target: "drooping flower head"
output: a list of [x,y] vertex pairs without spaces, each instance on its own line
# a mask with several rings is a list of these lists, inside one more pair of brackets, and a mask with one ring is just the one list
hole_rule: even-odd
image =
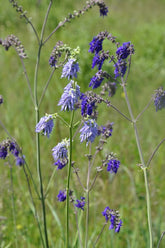
[[130,44],[132,43],[128,42],[124,42],[126,43],[123,43],[123,45],[119,47],[118,48],[116,51],[116,52],[118,59],[126,59],[130,54],[131,50],[130,49]]
[[105,218],[106,223],[107,222],[110,221],[110,224],[109,229],[115,229],[115,232],[119,232],[122,225],[122,220],[118,218],[120,217],[120,216],[118,211],[114,210],[111,209],[107,206],[102,213],[102,214]]
[[98,5],[100,9],[100,16],[104,16],[102,17],[107,16],[108,10],[108,8],[103,1],[99,1],[101,2],[98,2]]
[[161,110],[163,108],[165,108],[165,90],[164,92],[163,87],[161,87],[157,90],[155,90],[156,94],[155,92],[154,99],[154,104],[156,108],[156,111]]
[[7,147],[2,145],[0,145],[0,157],[1,159],[5,159],[7,157],[8,153]]
[[116,174],[118,170],[120,163],[120,161],[115,159],[110,159],[107,164],[107,171],[111,173],[115,173]]
[[89,43],[90,47],[89,52],[93,53],[98,54],[100,50],[101,52],[102,48],[103,39],[101,39],[97,36],[95,37],[94,37],[92,41]]
[[103,137],[107,139],[108,138],[111,136],[112,136],[113,127],[113,123],[108,123],[107,125],[103,126],[100,127],[100,131]]
[[59,159],[58,161],[53,164],[56,166],[57,166],[57,170],[59,170],[60,168],[60,170],[64,168],[66,165],[68,161],[65,159]]
[[62,41],[58,41],[54,47],[52,51],[50,56],[49,63],[51,67],[56,67],[59,59],[61,57],[63,50],[64,49],[62,49],[64,45]]
[[42,117],[39,122],[36,126],[36,127],[35,131],[39,133],[41,132],[41,133],[49,138],[50,136],[50,134],[52,131],[54,124],[52,115],[47,115],[43,117]]
[[72,80],[71,80],[69,84],[64,88],[64,93],[62,95],[60,100],[58,104],[60,106],[61,104],[61,111],[71,111],[75,109],[75,105],[78,101],[78,99],[79,99],[81,95],[80,88],[78,84]]
[[94,89],[99,87],[104,79],[104,77],[102,75],[102,70],[98,71],[95,75],[95,76],[92,77],[90,83],[89,82],[89,87],[92,87]]
[[105,60],[109,58],[109,54],[108,53],[110,52],[106,52],[102,51],[100,54],[98,53],[93,57],[92,66],[92,70],[96,65],[98,68],[98,70],[102,70],[101,69]]
[[114,64],[115,70],[114,69],[115,78],[120,77],[118,76],[122,76],[122,78],[125,74],[127,69],[127,62],[124,60],[120,60],[122,59],[118,60],[118,62]]
[[4,101],[2,95],[0,95],[0,106]]
[[84,94],[82,94],[81,98],[80,96],[81,102],[81,115],[85,117],[88,115],[89,116],[90,116],[95,108],[95,101],[86,95]]
[[57,194],[58,201],[62,202],[66,200],[66,191],[64,190],[65,191],[60,190],[58,196]]
[[82,209],[80,210],[84,210],[85,202],[85,197],[81,197],[80,200],[76,200],[77,203],[73,205],[75,205],[75,207]]
[[24,161],[25,156],[21,156],[23,157],[16,157],[16,164],[17,166],[21,166],[25,164],[25,159]]
[[62,142],[58,143],[59,144],[55,146],[52,150],[53,154],[52,152],[52,155],[55,161],[62,160],[68,159],[68,149],[69,141],[67,139],[63,139],[65,140],[62,140]]
[[99,135],[98,128],[98,126],[95,120],[93,119],[88,119],[88,120],[84,122],[84,126],[81,128],[80,133],[80,140],[81,142],[85,141],[87,142],[87,146],[89,142],[94,142],[94,141],[96,137],[97,136]]
[[73,79],[73,77],[77,78],[77,72],[79,72],[80,68],[79,70],[79,65],[77,61],[76,63],[76,59],[69,59],[67,63],[64,65],[61,78],[66,77],[64,78],[68,78],[68,80],[71,79]]

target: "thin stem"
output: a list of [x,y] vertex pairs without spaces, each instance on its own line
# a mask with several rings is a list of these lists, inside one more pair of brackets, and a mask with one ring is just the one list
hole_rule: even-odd
[[147,105],[145,107],[139,114],[136,118],[136,121],[140,118],[142,114],[146,111],[153,101],[153,99],[151,98]]
[[16,221],[16,217],[15,202],[14,195],[13,180],[12,165],[11,166],[9,162],[10,170],[10,175],[11,185],[11,189],[12,197],[11,195],[12,205],[12,210],[13,218],[13,222],[15,237],[15,242],[16,248],[18,248],[18,241],[17,234]]
[[147,168],[150,164],[155,154],[161,145],[165,140],[165,137],[157,146],[150,157],[146,165]]
[[55,167],[49,181],[47,187],[45,191],[45,197],[47,195],[51,184],[57,170],[57,168]]
[[43,237],[41,228],[38,215],[36,207],[32,194],[31,186],[30,185],[29,178],[24,165],[23,164],[23,169],[26,179],[28,186],[28,188],[31,200],[34,210],[34,216],[37,222],[37,224],[39,231],[43,247],[45,248],[45,245]]
[[72,138],[73,132],[72,134],[73,130],[73,125],[74,113],[74,109],[72,112],[70,124],[69,131],[69,158],[68,171],[67,182],[66,191],[67,197],[66,201],[67,199],[66,208],[66,248],[69,248],[69,202],[70,180],[71,173],[72,159],[72,150],[73,136]]
[[96,240],[93,245],[93,247],[95,247],[97,243],[103,232],[106,225],[107,225],[107,221],[103,226]]
[[[75,215],[76,220],[77,230],[78,235],[81,248],[83,248],[82,244],[82,240],[81,239],[79,227],[78,218],[77,212],[75,207],[74,204],[73,204]],[[76,236],[77,236],[77,235],[76,234]]]
[[[85,240],[85,248],[89,247],[88,246],[88,236],[89,220],[89,183],[90,179],[91,167],[91,160],[92,159],[88,158],[88,172],[87,176],[86,191],[86,199],[87,203],[86,218],[86,225]],[[89,154],[91,154],[91,142],[89,145]]]
[[40,107],[41,104],[45,95],[45,93],[49,85],[51,79],[53,75],[56,68],[54,68],[51,73],[50,77],[48,79],[47,83],[46,83],[42,93],[41,97],[39,101],[38,107]]
[[131,122],[133,121],[124,114],[117,108],[113,105],[110,103],[109,106],[113,108],[115,110],[126,119]]
[[23,58],[20,57],[20,58],[23,68],[25,76],[28,86],[31,98],[33,103],[34,103],[34,99],[31,87],[30,83],[26,69],[23,59]]
[[28,24],[29,23],[30,24],[33,30],[38,42],[39,45],[40,42],[39,37],[37,32],[35,28],[32,23],[27,16],[24,15],[25,18]]
[[136,142],[140,158],[141,162],[141,169],[142,167],[145,182],[146,196],[147,213],[148,223],[149,238],[150,242],[150,248],[153,248],[152,228],[151,210],[150,199],[149,187],[147,175],[147,168],[145,164],[141,147],[140,143],[139,136],[136,124],[129,101],[128,97],[127,92],[123,78],[121,78],[122,82],[122,86],[125,94],[125,97],[128,108],[133,124],[135,134]]
[[157,248],[159,248],[161,242],[165,234],[165,230],[161,235],[160,239],[158,243]]

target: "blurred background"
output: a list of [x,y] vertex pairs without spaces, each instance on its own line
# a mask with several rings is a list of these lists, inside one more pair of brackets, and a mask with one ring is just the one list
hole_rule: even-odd
[[[125,1],[119,0],[106,0],[109,11],[108,16],[103,18],[99,16],[99,9],[95,7],[79,18],[72,21],[57,31],[45,45],[42,51],[38,82],[38,93],[40,97],[43,88],[52,70],[48,63],[51,52],[57,41],[61,40],[73,48],[79,46],[81,51],[80,56],[80,72],[77,80],[82,92],[89,90],[88,85],[92,76],[96,73],[96,69],[91,70],[92,55],[88,53],[90,41],[101,31],[106,30],[114,35],[120,43],[131,41],[134,45],[135,53],[132,57],[132,63],[127,85],[128,93],[135,117],[139,114],[147,104],[157,88],[165,85],[165,0],[129,0]],[[113,134],[101,154],[98,155],[91,177],[95,176],[96,168],[107,153],[112,152],[116,153],[121,163],[120,169],[117,175],[113,176],[104,171],[100,175],[91,196],[91,204],[89,237],[92,244],[104,224],[104,219],[101,213],[106,206],[119,210],[123,221],[123,226],[120,233],[116,234],[106,228],[99,242],[97,247],[116,247],[139,248],[148,247],[148,236],[143,173],[138,166],[140,162],[132,126],[112,109],[99,106],[99,112],[98,125],[104,125],[107,121],[114,122],[114,129]],[[0,119],[11,134],[22,148],[32,172],[36,176],[35,137],[35,113],[26,82],[20,60],[16,55],[14,49],[10,48],[7,52],[0,46],[0,93],[4,99],[4,103],[0,107]],[[14,242],[15,237],[13,225],[12,208],[12,191],[14,190],[16,209],[16,225],[19,247],[40,247],[39,234],[33,217],[32,208],[25,178],[22,168],[13,167],[13,179],[14,187],[11,188],[10,169],[1,159],[0,164],[0,219],[0,247],[15,247]],[[0,38],[4,39],[10,34],[16,35],[22,43],[28,56],[25,62],[31,85],[33,89],[34,71],[37,53],[37,43],[31,27],[25,23],[25,19],[20,19],[19,15],[8,1],[0,1]],[[158,242],[160,235],[165,229],[165,158],[163,144],[153,159],[149,169],[149,181],[153,222],[154,241],[155,247]],[[63,247],[61,226],[65,229],[64,203],[58,203],[56,197],[60,189],[64,189],[66,184],[66,168],[56,174],[47,198],[48,224],[51,247]],[[145,161],[147,161],[152,152],[160,141],[165,137],[164,125],[165,121],[165,109],[156,113],[154,103],[150,107],[138,121],[139,134]],[[51,149],[64,138],[68,136],[68,131],[57,120],[51,139],[41,138],[43,180],[45,187],[54,169]],[[60,110],[57,104],[67,82],[66,78],[61,80],[61,69],[54,74],[40,109],[41,117],[46,113],[54,113]],[[45,35],[45,39],[50,33],[67,14],[84,7],[86,1],[70,0],[54,1],[47,23]],[[23,0],[18,3],[23,6],[38,32],[40,32],[49,0]],[[89,151],[84,144],[79,145],[79,136],[74,142],[74,153],[73,158],[80,171],[80,175],[84,185],[86,181],[87,161],[83,155]],[[128,115],[127,107],[123,96],[122,89],[118,87],[116,94],[110,101],[123,112]],[[78,198],[84,194],[73,173],[71,186]],[[8,137],[0,126],[0,142]],[[111,52],[116,51],[112,44],[106,42],[105,46]],[[71,216],[72,224],[72,230],[77,230],[73,212]],[[114,69],[110,63],[104,67],[112,73]],[[69,121],[70,115],[64,112],[63,117]],[[72,241],[75,235],[73,231],[70,237]],[[161,242],[160,248],[165,246],[165,241]],[[76,118],[80,119],[80,113],[76,113]],[[83,216],[82,227],[85,220]]]

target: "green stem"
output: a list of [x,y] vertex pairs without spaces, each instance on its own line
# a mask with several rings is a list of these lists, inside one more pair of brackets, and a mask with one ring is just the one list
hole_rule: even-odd
[[123,78],[122,79],[122,85],[125,95],[125,97],[128,108],[133,124],[133,126],[135,134],[136,142],[140,158],[141,162],[141,169],[142,167],[145,182],[146,196],[147,213],[148,223],[149,238],[150,242],[150,248],[153,248],[153,244],[152,229],[151,211],[150,198],[149,187],[147,175],[147,168],[145,164],[141,147],[140,143],[139,136],[136,124],[136,120],[134,118],[131,107],[129,101],[128,97],[127,92]]
[[[88,170],[87,179],[86,194],[87,207],[86,216],[86,226],[85,230],[86,228],[85,237],[85,248],[89,247],[88,246],[88,236],[89,220],[89,195],[90,189],[89,184],[90,178],[91,168],[92,164],[91,166],[91,160],[89,157],[88,166]],[[89,150],[89,154],[91,154],[91,144],[90,142]]]
[[67,182],[66,193],[67,197],[66,214],[66,248],[69,248],[69,199],[70,183],[71,170],[72,162],[72,145],[73,139],[72,141],[73,137],[73,123],[74,115],[74,111],[72,111],[72,113],[69,129],[69,136],[70,140],[69,143],[70,141],[69,148],[69,156],[68,173]]
[[11,196],[12,204],[12,210],[14,226],[15,240],[15,247],[18,248],[18,241],[17,234],[16,221],[16,217],[15,204],[14,195],[13,180],[12,165],[11,166],[9,162],[10,170],[11,187],[12,197]]

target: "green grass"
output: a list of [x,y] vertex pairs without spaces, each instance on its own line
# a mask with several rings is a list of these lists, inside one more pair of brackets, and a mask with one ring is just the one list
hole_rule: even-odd
[[[164,84],[165,72],[165,34],[164,25],[165,19],[164,12],[165,4],[163,0],[150,0],[139,1],[131,0],[125,1],[117,0],[106,1],[109,7],[110,13],[107,18],[100,18],[97,6],[78,19],[74,20],[56,33],[43,48],[39,74],[39,83],[38,94],[40,95],[51,70],[48,64],[49,57],[53,47],[59,39],[73,48],[79,46],[81,50],[80,59],[81,72],[78,79],[82,91],[87,90],[89,82],[95,71],[91,71],[92,56],[88,53],[89,43],[96,34],[105,29],[118,37],[119,42],[131,41],[135,47],[135,54],[132,60],[132,65],[127,87],[129,96],[135,116],[141,111],[148,102],[155,89]],[[115,209],[119,209],[124,224],[119,234],[115,234],[106,228],[97,247],[111,247],[144,248],[148,247],[148,237],[144,181],[142,172],[137,165],[140,161],[137,150],[132,126],[115,112],[100,105],[98,122],[101,126],[106,121],[114,122],[114,132],[106,147],[98,157],[95,166],[99,166],[101,160],[108,151],[116,152],[121,161],[121,168],[119,172],[114,178],[108,177],[106,172],[101,173],[91,196],[91,203],[89,235],[92,243],[101,229],[104,221],[101,213],[107,205]],[[35,138],[35,112],[31,102],[20,62],[12,48],[7,52],[0,46],[0,93],[4,98],[4,103],[0,108],[0,118],[13,137],[17,140],[22,148],[33,174],[36,175]],[[18,247],[25,247],[29,248],[40,247],[39,235],[36,223],[33,217],[32,209],[26,181],[22,169],[14,166],[13,170],[17,228],[18,242]],[[29,25],[25,24],[19,17],[8,1],[0,1],[0,35],[3,40],[11,32],[20,38],[29,57],[25,62],[31,83],[33,85],[34,67],[36,62],[37,44]],[[149,172],[149,177],[153,223],[154,243],[155,248],[161,233],[165,230],[164,208],[165,210],[164,193],[165,184],[164,175],[165,171],[164,162],[164,144],[153,159]],[[47,207],[49,236],[51,247],[63,247],[63,228],[65,231],[65,216],[64,204],[58,203],[56,199],[59,189],[64,188],[66,184],[66,170],[62,170],[56,174],[48,195],[48,203]],[[0,248],[15,247],[15,238],[12,214],[10,172],[8,166],[4,165],[4,161],[0,161],[0,215],[5,217],[0,223]],[[152,105],[139,120],[138,125],[145,161],[147,160],[154,149],[164,136],[164,125],[165,119],[164,110],[157,113]],[[60,140],[68,135],[68,131],[62,127],[60,122],[56,121],[54,132],[49,140],[41,136],[41,141],[43,180],[45,188],[54,168],[51,150]],[[50,33],[60,20],[64,19],[67,14],[84,6],[85,1],[72,0],[54,1],[48,21],[45,37]],[[41,107],[40,115],[42,116],[46,113],[53,113],[58,111],[57,103],[66,83],[66,79],[60,79],[60,71],[57,71],[52,80]],[[38,30],[41,30],[42,24],[47,7],[48,1],[41,1],[40,5],[32,1],[19,1],[28,12]],[[84,144],[80,146],[77,138],[74,144],[74,152],[73,159],[80,169],[82,180],[85,184],[86,179],[87,163],[83,154],[88,152]],[[122,90],[118,87],[117,93],[112,99],[112,103],[125,113],[129,114],[122,94]],[[73,173],[71,186],[75,191],[76,195],[80,196],[82,191]],[[74,214],[71,213],[71,230],[76,230]],[[5,132],[0,128],[0,141],[6,138]],[[75,239],[75,232],[71,231],[71,241]],[[62,114],[66,119],[70,118],[68,113]],[[82,230],[86,218],[82,218]],[[165,246],[165,241],[162,241],[160,248]],[[109,50],[114,50],[112,45]],[[77,112],[76,118],[80,117]]]

